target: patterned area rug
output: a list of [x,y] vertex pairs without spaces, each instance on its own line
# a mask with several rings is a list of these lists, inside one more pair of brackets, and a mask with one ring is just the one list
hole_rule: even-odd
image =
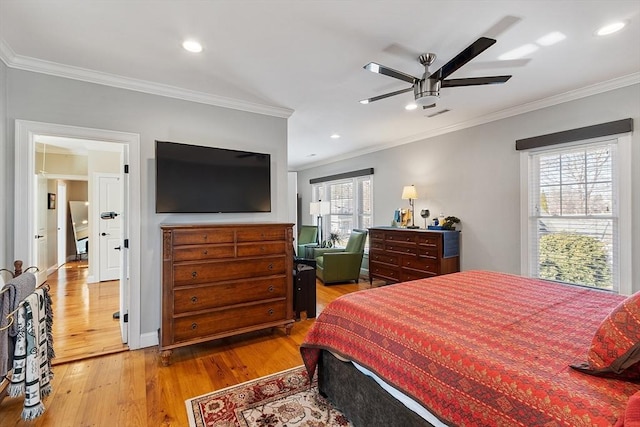
[[291,369],[187,400],[186,404],[190,427],[214,426],[219,427],[274,427],[278,426],[285,427],[332,427],[353,426],[350,422],[324,398],[319,394],[316,380],[310,383],[304,366]]

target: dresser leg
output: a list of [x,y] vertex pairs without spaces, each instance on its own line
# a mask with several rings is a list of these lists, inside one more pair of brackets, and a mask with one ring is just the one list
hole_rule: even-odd
[[163,350],[165,351],[161,351],[161,362],[163,366],[167,367],[170,363],[171,356],[173,352],[173,350]]
[[293,325],[293,323],[288,323],[290,324],[285,325],[285,331],[286,335],[290,335]]

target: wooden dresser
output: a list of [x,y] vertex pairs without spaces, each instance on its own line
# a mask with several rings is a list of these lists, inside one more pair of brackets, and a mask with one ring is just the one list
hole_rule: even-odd
[[261,224],[202,224],[162,225],[163,242],[162,257],[162,316],[159,334],[160,349],[163,365],[168,366],[173,348],[267,328],[284,326],[288,335],[294,322],[292,278],[293,268],[293,245],[292,224],[267,223]]
[[460,268],[459,253],[460,244],[458,231],[447,231],[397,228],[389,227],[376,227],[369,229],[369,278],[371,283],[376,278],[393,283],[402,282],[439,275],[458,272]]

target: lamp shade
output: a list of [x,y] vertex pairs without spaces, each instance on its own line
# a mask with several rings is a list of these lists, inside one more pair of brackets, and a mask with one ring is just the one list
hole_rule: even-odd
[[407,200],[417,199],[417,193],[414,185],[410,185],[408,186],[404,186],[402,194],[402,199]]
[[310,214],[315,216],[320,214],[320,202],[311,202],[310,205]]
[[320,207],[320,215],[326,215],[330,214],[330,211],[331,205],[329,201],[321,201],[320,203],[319,201]]

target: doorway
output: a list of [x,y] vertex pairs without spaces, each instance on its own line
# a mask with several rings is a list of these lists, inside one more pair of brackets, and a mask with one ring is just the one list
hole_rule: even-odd
[[[15,248],[15,258],[24,260],[26,265],[33,265],[38,256],[37,240],[33,238],[36,225],[35,215],[21,215],[21,212],[36,212],[36,187],[35,152],[36,140],[39,136],[75,140],[94,147],[106,144],[118,144],[122,153],[121,160],[122,172],[125,164],[131,169],[139,171],[139,135],[112,131],[36,122],[16,120],[16,135],[15,220],[14,244]],[[123,339],[128,341],[130,349],[140,348],[140,316],[139,245],[140,227],[139,174],[126,174],[122,174],[124,194],[122,208],[122,218],[123,222],[121,240],[127,239],[128,246],[122,245],[127,249],[121,251],[120,298],[121,312],[126,316],[120,316],[120,324]],[[98,233],[92,229],[90,235]],[[122,319],[128,317],[127,323]]]

